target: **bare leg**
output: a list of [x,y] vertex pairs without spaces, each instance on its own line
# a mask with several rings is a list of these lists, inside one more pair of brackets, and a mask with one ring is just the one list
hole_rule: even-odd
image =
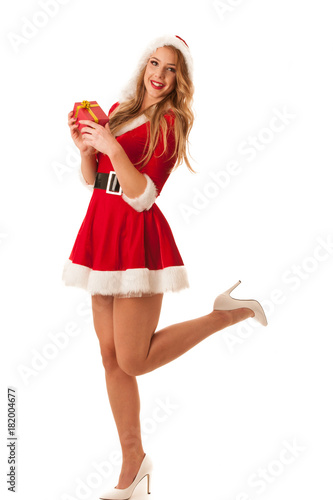
[[224,311],[214,311],[204,316],[169,326],[162,329],[157,332],[152,336],[147,357],[143,363],[141,373],[147,373],[173,360],[183,354],[206,338],[212,334],[232,325],[248,318],[254,316],[254,312],[246,308],[241,308],[233,311],[228,311],[229,315]]
[[241,321],[254,316],[254,312],[247,308],[241,308],[230,311],[220,311],[214,310],[206,315],[183,322],[168,326],[159,331],[155,332],[160,313],[163,294],[157,294],[149,297],[125,298],[115,298],[114,305],[114,337],[118,362],[122,369],[130,375],[139,375],[147,373],[177,358],[212,334]]
[[128,487],[132,482],[138,471],[145,454],[142,445],[140,423],[140,401],[137,381],[135,376],[131,376],[124,372],[119,366],[116,358],[113,334],[113,296],[92,295],[92,309],[95,329],[99,340],[103,364],[105,369],[105,376],[108,396],[119,436],[122,452],[123,460],[122,467],[117,487],[122,489]]
[[[125,371],[119,365],[117,356],[130,362],[132,354],[138,353],[135,360],[139,360],[140,353],[144,352],[145,338],[149,339],[147,346],[145,358],[149,359],[149,371],[174,359],[198,343],[209,335],[254,314],[250,309],[240,309],[228,312],[213,312],[203,317],[170,326],[153,335],[159,319],[163,293],[153,296],[130,299],[118,299],[111,296],[92,295],[92,306],[95,329],[99,339],[103,364],[105,369],[105,374],[108,396],[119,436],[123,457],[122,468],[117,487],[121,489],[126,488],[131,484],[138,471],[145,453],[142,444],[140,422],[140,402],[137,381],[134,375]],[[119,351],[116,356],[114,321],[115,303],[131,306],[128,311],[119,316],[119,308],[117,317],[125,328],[129,326],[127,314],[134,315],[135,330],[138,335],[134,349],[127,340],[134,339],[133,333],[118,342]],[[134,304],[130,305],[128,301],[133,301],[141,309],[135,312]],[[151,339],[152,335],[157,338],[160,333],[160,342]],[[133,364],[130,364],[132,371],[137,371]],[[151,335],[145,335],[147,331],[152,331]],[[121,334],[120,329],[116,331]]]

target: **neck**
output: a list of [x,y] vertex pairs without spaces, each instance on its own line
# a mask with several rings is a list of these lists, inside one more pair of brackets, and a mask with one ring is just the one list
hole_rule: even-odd
[[[149,96],[146,95],[148,94],[145,94],[142,105],[141,104],[140,112],[142,113],[149,107],[155,104],[158,104],[159,101],[155,102],[153,102],[149,100]],[[164,108],[164,112],[167,112],[170,106],[170,103],[167,101],[164,105],[163,110]]]
[[[169,111],[170,107],[169,103],[166,103],[164,107],[163,108],[163,114],[167,113]],[[147,109],[149,106],[144,107],[142,106],[140,110],[141,113],[144,113]]]

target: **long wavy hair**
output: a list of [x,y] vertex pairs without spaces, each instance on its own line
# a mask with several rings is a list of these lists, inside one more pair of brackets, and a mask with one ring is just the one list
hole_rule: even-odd
[[[166,151],[167,143],[166,135],[167,129],[167,123],[164,117],[166,105],[168,102],[168,107],[173,112],[175,119],[174,123],[175,143],[175,148],[170,158],[176,155],[177,159],[176,163],[171,170],[175,170],[184,160],[189,170],[193,173],[197,173],[191,166],[187,156],[187,152],[189,141],[189,134],[192,128],[194,120],[194,114],[191,108],[193,102],[194,86],[190,78],[184,57],[181,51],[172,45],[165,45],[175,53],[176,57],[176,82],[174,90],[157,103],[148,107],[144,112],[148,118],[150,123],[150,135],[148,135],[145,150],[149,140],[149,147],[147,152],[137,164],[143,162],[143,164],[138,170],[144,167],[151,158],[156,147],[161,133],[163,138],[164,150],[162,154]],[[109,120],[109,125],[111,133],[115,133],[123,126],[142,114],[140,110],[143,102],[145,91],[144,76],[146,69],[146,65],[139,74],[136,84],[136,92],[134,97],[126,101],[119,104],[111,114]]]

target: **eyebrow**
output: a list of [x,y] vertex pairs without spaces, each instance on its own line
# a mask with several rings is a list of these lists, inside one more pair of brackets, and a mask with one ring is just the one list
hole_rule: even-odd
[[[160,63],[160,61],[157,57],[153,56],[152,58],[151,56],[151,60],[153,58],[159,61]],[[166,63],[173,66],[175,66],[177,65],[170,63]]]

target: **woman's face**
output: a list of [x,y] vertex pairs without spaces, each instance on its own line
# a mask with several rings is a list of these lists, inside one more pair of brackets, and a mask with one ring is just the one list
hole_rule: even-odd
[[173,51],[167,47],[160,47],[151,55],[148,61],[144,77],[144,84],[151,103],[156,103],[161,100],[167,95],[172,92],[176,85],[176,57]]

